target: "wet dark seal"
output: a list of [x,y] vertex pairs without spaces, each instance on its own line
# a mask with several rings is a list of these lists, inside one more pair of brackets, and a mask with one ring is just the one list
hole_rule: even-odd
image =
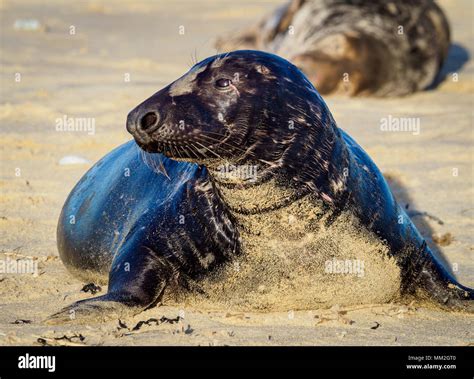
[[432,84],[447,56],[450,42],[449,24],[442,10],[431,0],[374,0],[370,1],[350,0],[293,0],[270,14],[256,25],[220,38],[217,42],[217,47],[223,51],[242,49],[251,49],[268,51],[288,59],[302,70],[312,82],[320,93],[344,93],[352,95],[400,96],[424,89]]
[[[194,291],[196,285],[203,296],[210,295],[213,280],[222,294],[229,288],[227,302],[240,295],[249,307],[260,296],[267,296],[266,303],[273,301],[269,294],[278,294],[275,304],[302,308],[328,304],[334,297],[339,303],[386,301],[414,296],[432,299],[450,309],[472,304],[473,291],[459,284],[438,262],[402,208],[398,205],[381,173],[361,147],[337,126],[323,99],[299,69],[280,57],[258,51],[238,51],[211,57],[195,65],[186,75],[159,91],[130,112],[126,128],[136,139],[115,149],[90,169],[71,192],[61,213],[57,231],[59,253],[66,267],[85,282],[109,282],[107,294],[75,303],[49,318],[49,323],[107,317],[129,310],[138,312],[158,304],[166,293]],[[336,263],[342,258],[343,268]]]

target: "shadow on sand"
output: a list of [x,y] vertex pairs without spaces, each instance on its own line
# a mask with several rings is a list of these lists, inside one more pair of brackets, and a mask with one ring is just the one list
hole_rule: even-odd
[[426,90],[432,90],[439,86],[444,80],[446,80],[448,75],[454,73],[458,72],[463,66],[470,58],[468,51],[462,46],[456,43],[452,43],[449,50],[448,55],[440,71],[434,81]]

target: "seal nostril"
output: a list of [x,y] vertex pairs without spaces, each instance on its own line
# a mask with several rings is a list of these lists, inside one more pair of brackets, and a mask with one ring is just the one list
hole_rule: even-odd
[[140,120],[140,127],[143,131],[147,131],[148,130],[157,124],[158,120],[158,115],[154,112],[149,112],[144,115]]

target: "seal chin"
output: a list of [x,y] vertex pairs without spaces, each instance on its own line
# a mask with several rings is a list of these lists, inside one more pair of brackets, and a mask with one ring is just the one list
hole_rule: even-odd
[[136,137],[134,137],[135,141],[139,148],[146,152],[147,153],[162,153],[159,148],[157,144],[153,142],[145,141],[142,140]]

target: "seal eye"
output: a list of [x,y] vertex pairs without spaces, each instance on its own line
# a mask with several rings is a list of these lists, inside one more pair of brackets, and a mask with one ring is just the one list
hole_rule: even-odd
[[231,80],[229,79],[223,78],[216,80],[215,84],[218,89],[224,89],[228,88],[231,84]]

